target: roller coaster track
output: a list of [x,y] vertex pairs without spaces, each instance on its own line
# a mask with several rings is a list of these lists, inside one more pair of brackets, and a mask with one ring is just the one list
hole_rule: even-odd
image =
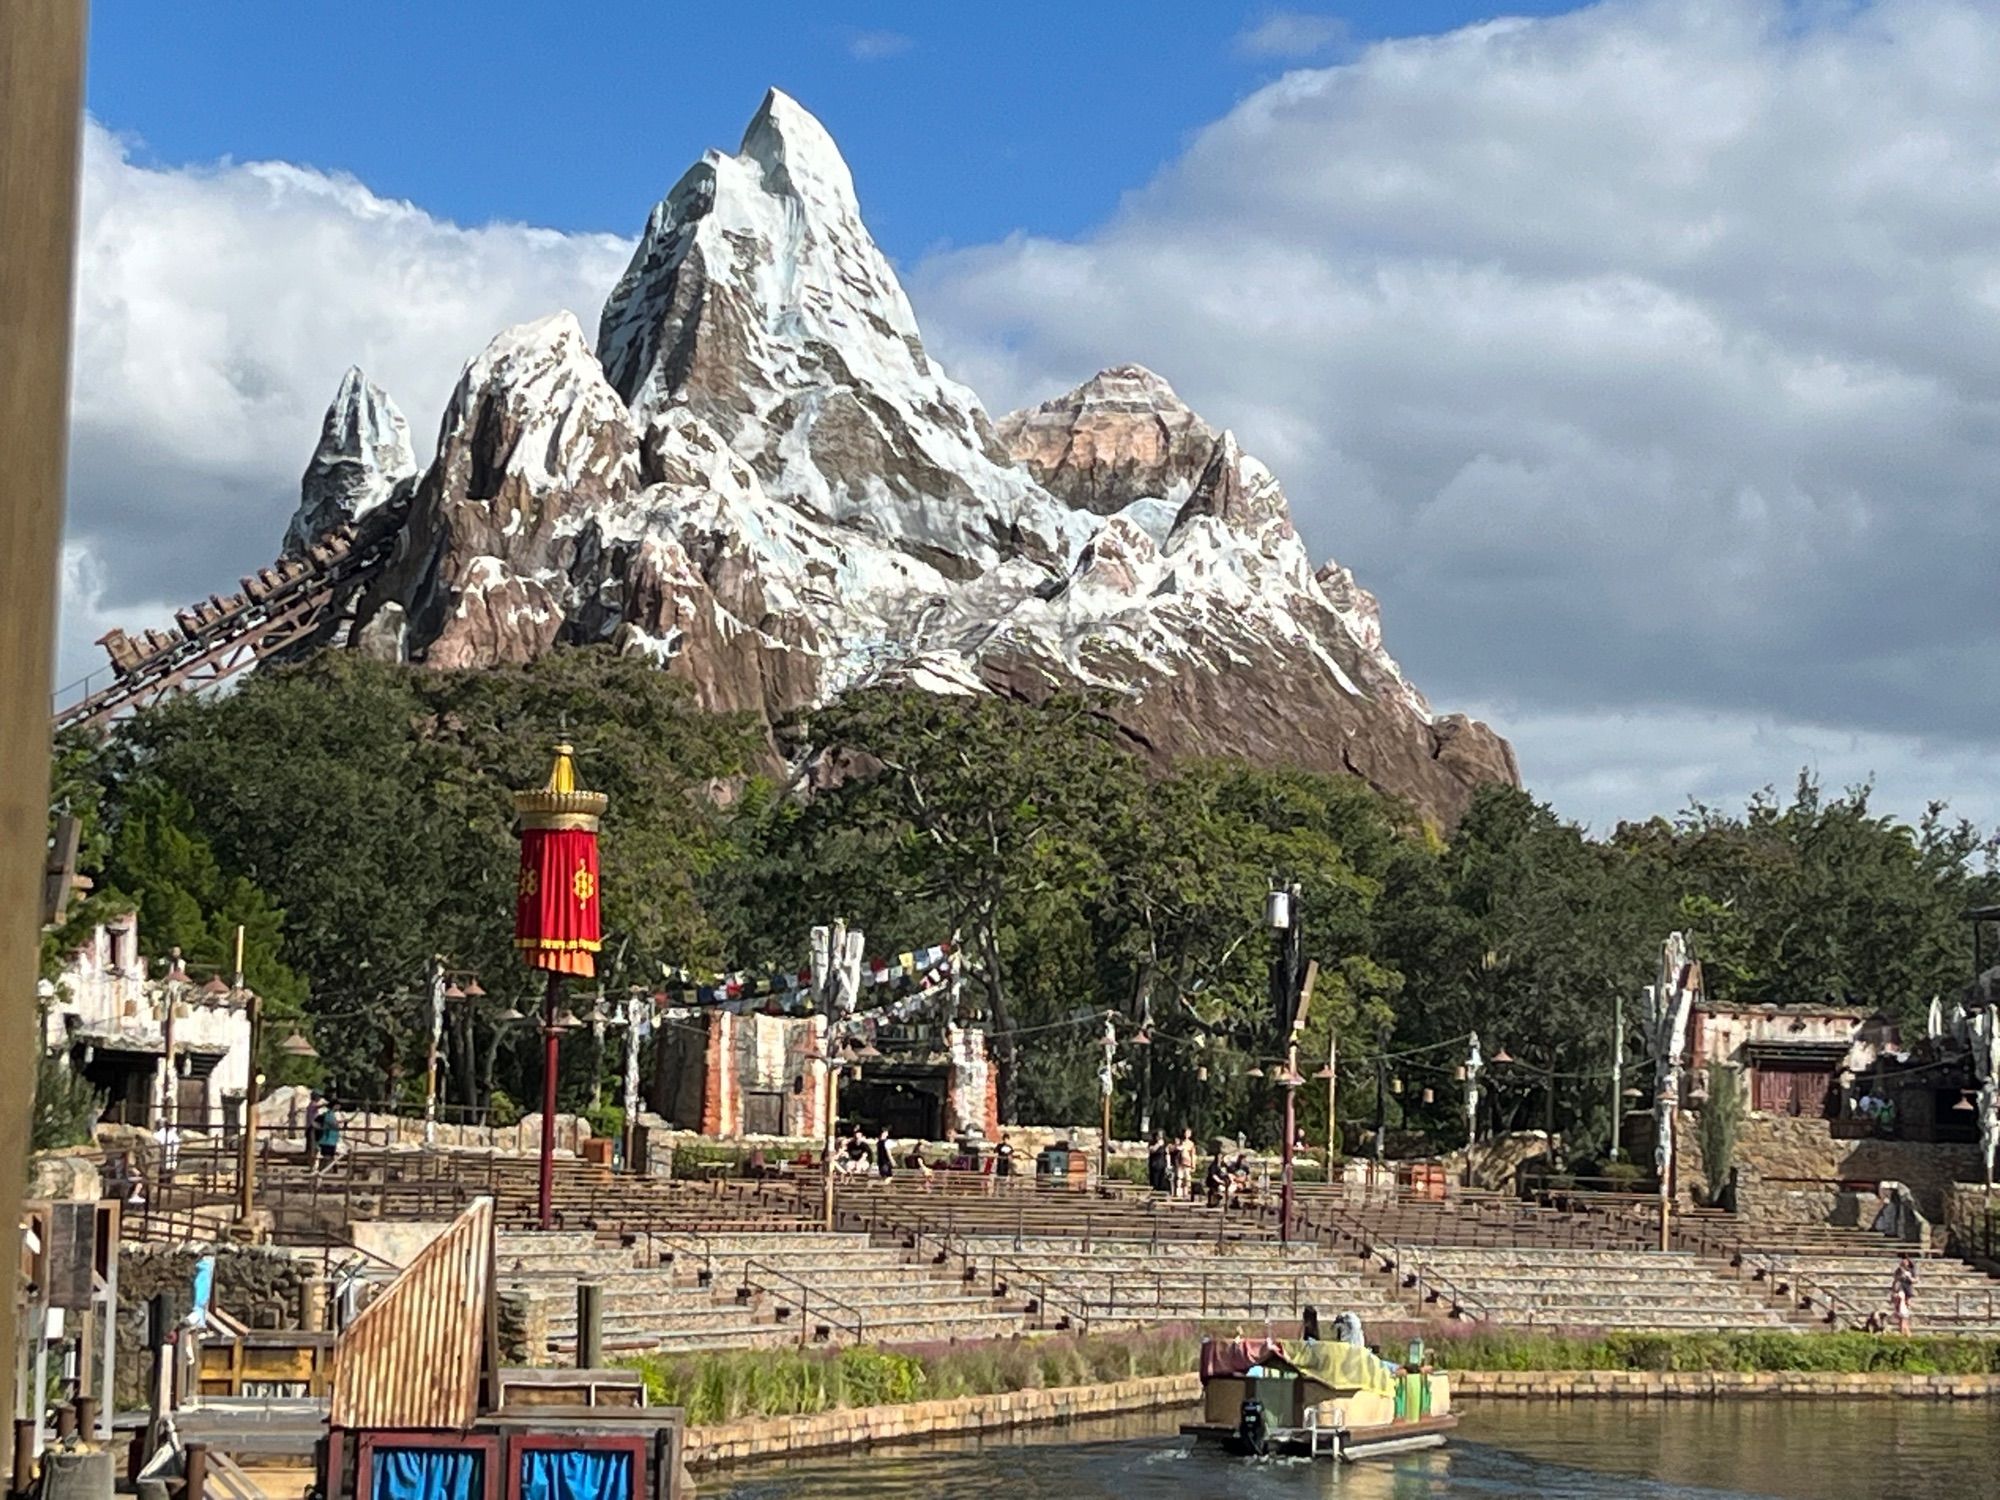
[[98,727],[173,695],[210,688],[265,659],[306,641],[327,624],[329,612],[385,568],[407,511],[407,502],[392,502],[360,520],[322,533],[301,556],[286,556],[242,579],[240,593],[213,596],[175,612],[176,627],[131,635],[115,628],[99,639],[109,658],[109,680],[97,672],[56,693],[51,706],[54,731]]

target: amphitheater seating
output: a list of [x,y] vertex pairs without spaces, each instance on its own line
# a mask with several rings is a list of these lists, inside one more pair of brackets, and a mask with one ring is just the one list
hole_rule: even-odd
[[1331,1313],[1350,1309],[1370,1320],[1411,1318],[1418,1309],[1398,1294],[1393,1280],[1348,1257],[1312,1245],[1287,1247],[1267,1241],[1214,1244],[1203,1240],[1158,1244],[1147,1241],[1052,1236],[1020,1240],[1007,1235],[958,1239],[945,1256],[946,1263],[960,1263],[967,1278],[1002,1295],[1029,1295],[1031,1308],[1043,1321],[1095,1330],[1172,1322],[1290,1322],[1309,1304]]
[[573,1354],[576,1338],[575,1288],[586,1280],[604,1287],[604,1345],[622,1352],[776,1345],[800,1341],[873,1342],[984,1338],[1019,1332],[1026,1326],[1019,1298],[1010,1303],[976,1291],[894,1246],[875,1246],[866,1235],[754,1231],[714,1233],[659,1231],[609,1243],[588,1231],[506,1232],[498,1244],[497,1267],[501,1287],[541,1291],[548,1299],[550,1354]]
[[[1769,1285],[1774,1293],[1815,1311],[1838,1327],[1862,1327],[1872,1312],[1888,1317],[1890,1283],[1901,1251],[1895,1247],[1883,1250],[1879,1245],[1873,1248],[1850,1246],[1833,1252],[1808,1245],[1753,1254],[1745,1259],[1755,1277]],[[1912,1299],[1913,1332],[2000,1337],[2000,1281],[1964,1262],[1944,1257],[1928,1257],[1918,1261],[1915,1294]]]
[[1407,1251],[1398,1268],[1406,1284],[1421,1293],[1447,1295],[1482,1320],[1509,1326],[1556,1326],[1656,1330],[1732,1330],[1811,1326],[1811,1316],[1774,1297],[1774,1288],[1731,1269],[1728,1264],[1682,1252],[1435,1246]]

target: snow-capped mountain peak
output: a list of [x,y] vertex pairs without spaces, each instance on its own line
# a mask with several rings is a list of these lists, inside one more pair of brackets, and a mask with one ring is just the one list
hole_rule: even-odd
[[301,554],[320,534],[375,510],[418,474],[406,420],[389,396],[353,365],[345,372],[323,420],[321,436],[302,479],[300,502],[288,525],[281,547],[286,554]]
[[1104,695],[1137,741],[1160,753],[1224,753],[1362,775],[1443,819],[1456,815],[1479,780],[1515,778],[1510,750],[1482,726],[1434,718],[1384,649],[1375,601],[1334,563],[1315,572],[1275,476],[1144,367],[1120,364],[998,424],[928,357],[910,301],[865,226],[849,169],[823,125],[793,99],[771,90],[732,154],[707,151],[653,210],[628,266],[604,304],[594,354],[567,313],[503,332],[466,367],[444,415],[436,459],[417,487],[392,563],[357,606],[352,640],[367,649],[454,667],[528,658],[564,643],[601,642],[650,657],[693,683],[703,703],[776,717],[871,682],[901,681],[939,692],[1090,690]]

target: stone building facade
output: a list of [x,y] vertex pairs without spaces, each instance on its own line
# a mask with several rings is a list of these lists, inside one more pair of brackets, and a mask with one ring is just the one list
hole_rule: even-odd
[[233,1129],[246,1092],[250,1066],[250,1025],[246,995],[217,980],[196,981],[177,966],[158,978],[150,977],[140,951],[137,915],[129,912],[95,927],[88,941],[71,954],[58,980],[46,989],[45,1047],[63,1052],[70,1067],[88,1080],[105,1099],[105,1121],[151,1128],[170,1112],[182,1131]]
[[[824,1066],[814,1054],[825,1055],[825,1018],[714,1011],[663,1023],[655,1051],[655,1070],[648,1096],[652,1108],[677,1127],[720,1138],[756,1137],[819,1140],[826,1136]],[[877,1026],[871,1044],[879,1056],[858,1060],[859,1075],[844,1076],[839,1089],[839,1124],[889,1130],[898,1139],[950,1140],[971,1133],[993,1140],[999,1131],[996,1082],[981,1028],[954,1025]]]

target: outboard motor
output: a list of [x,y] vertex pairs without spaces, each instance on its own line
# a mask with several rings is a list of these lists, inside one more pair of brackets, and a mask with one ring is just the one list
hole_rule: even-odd
[[1265,1457],[1268,1451],[1269,1427],[1268,1418],[1261,1401],[1247,1400],[1241,1404],[1237,1434],[1238,1449],[1244,1456]]

